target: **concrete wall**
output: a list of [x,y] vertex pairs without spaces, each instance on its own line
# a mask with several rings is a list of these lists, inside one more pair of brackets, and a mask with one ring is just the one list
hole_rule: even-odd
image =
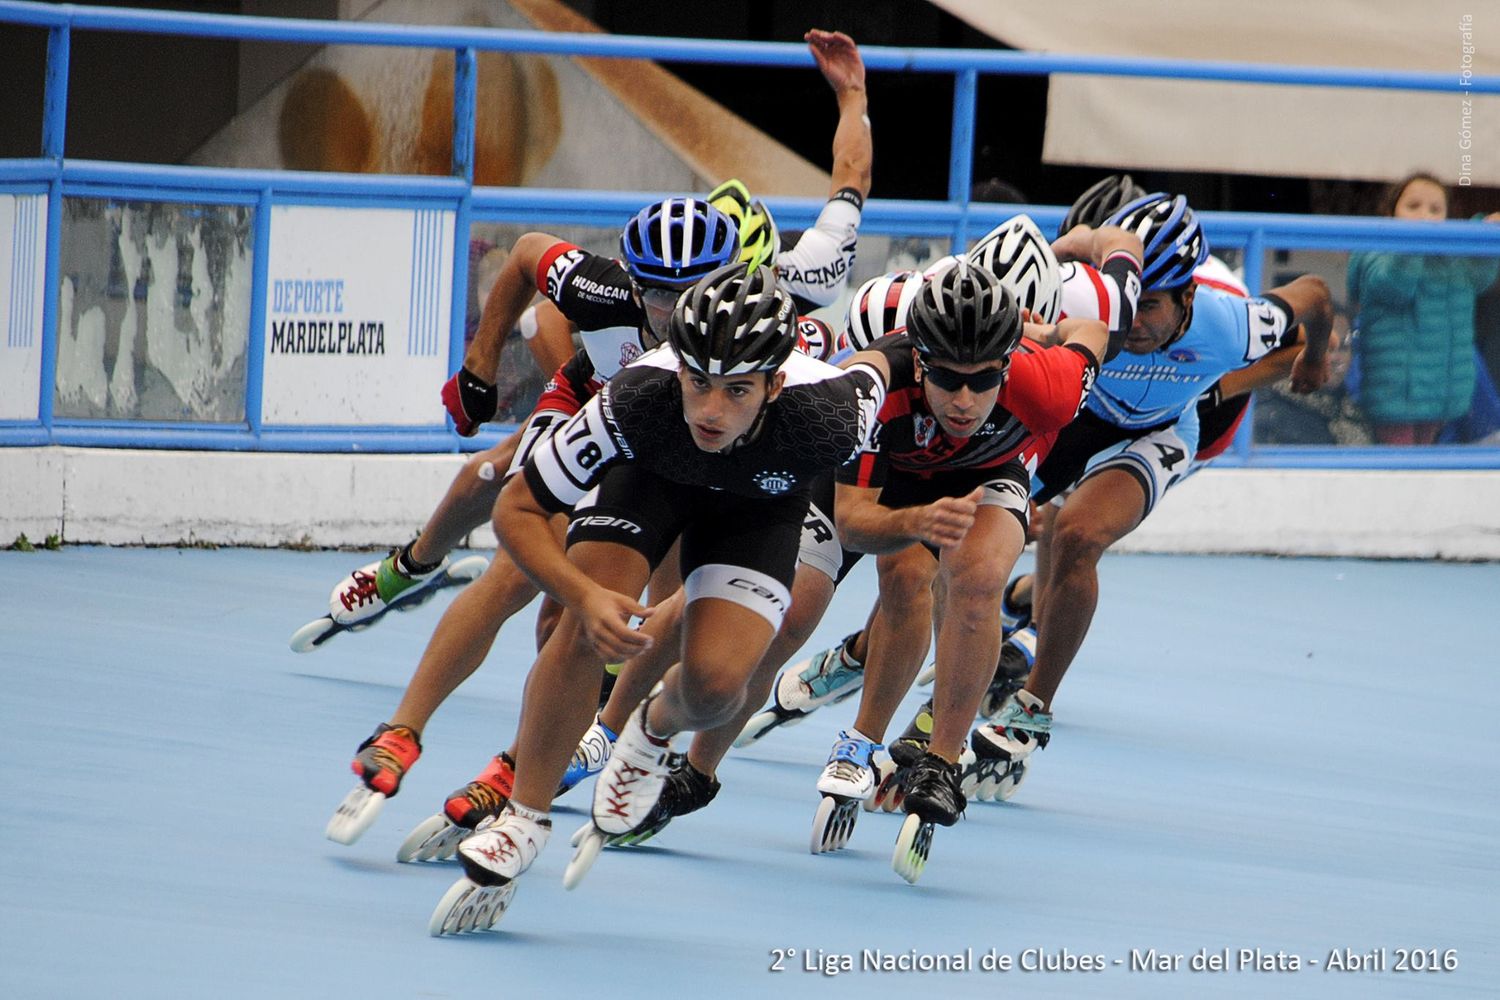
[[[319,455],[44,448],[0,450],[0,546],[24,533],[35,542],[56,533],[69,543],[138,544],[208,543],[246,545],[387,546],[407,539],[423,522],[465,459],[457,455]],[[1352,472],[1208,469],[1182,485],[1120,549],[1130,551],[1271,554],[1473,560],[1500,560],[1500,472]],[[485,527],[470,538],[475,546],[494,546],[493,534]]]

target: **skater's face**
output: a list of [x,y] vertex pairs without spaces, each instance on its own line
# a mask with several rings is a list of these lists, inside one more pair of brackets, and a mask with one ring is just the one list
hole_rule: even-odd
[[948,362],[925,362],[918,356],[917,369],[928,405],[940,425],[950,437],[966,438],[975,433],[990,415],[1003,382],[1006,368],[1005,361],[961,364]]
[[643,332],[643,340],[650,340],[644,345],[649,348],[665,341],[671,315],[680,294],[678,290],[662,287],[641,286],[641,303],[646,316],[646,328]]
[[1153,291],[1141,295],[1132,326],[1123,343],[1124,350],[1137,354],[1149,354],[1159,349],[1179,334],[1188,315],[1197,286],[1190,284],[1183,289]]
[[1407,184],[1398,197],[1392,214],[1395,218],[1419,221],[1444,221],[1447,216],[1447,200],[1445,190],[1440,185],[1423,178],[1416,178]]
[[751,430],[765,405],[775,400],[781,390],[785,376],[780,371],[773,374],[755,373],[726,376],[706,375],[683,367],[677,372],[682,391],[683,415],[695,444],[704,451],[717,452],[729,449]]

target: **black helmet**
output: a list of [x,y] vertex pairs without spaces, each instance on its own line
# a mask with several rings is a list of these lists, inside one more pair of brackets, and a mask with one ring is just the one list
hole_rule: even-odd
[[906,331],[911,337],[913,346],[924,359],[959,364],[970,364],[1004,360],[1017,346],[1022,336],[1023,324],[1016,299],[993,272],[960,257],[957,262],[925,283],[908,311]]
[[1078,225],[1098,227],[1127,204],[1146,195],[1146,190],[1136,184],[1128,174],[1115,174],[1104,178],[1087,189],[1071,206],[1059,230],[1059,234],[1065,234]]
[[671,317],[668,340],[684,366],[707,375],[733,375],[759,371],[773,372],[785,362],[797,343],[796,313],[790,296],[779,288],[770,268],[737,263],[719,269],[702,278],[680,297]]

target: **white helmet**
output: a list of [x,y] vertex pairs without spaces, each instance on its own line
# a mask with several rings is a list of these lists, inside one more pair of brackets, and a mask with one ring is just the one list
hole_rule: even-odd
[[905,326],[907,311],[920,290],[925,280],[921,272],[913,270],[890,273],[870,279],[856,290],[850,303],[844,337],[845,345],[856,350],[864,350],[875,340]]
[[964,256],[955,254],[950,254],[938,258],[924,267],[922,271],[923,276],[930,279],[938,276],[956,264]]
[[1062,291],[1059,264],[1052,249],[1033,220],[1025,214],[1019,214],[1002,223],[976,243],[968,254],[968,260],[991,271],[1009,288],[1022,308],[1030,310],[1037,323],[1055,324],[1061,311]]

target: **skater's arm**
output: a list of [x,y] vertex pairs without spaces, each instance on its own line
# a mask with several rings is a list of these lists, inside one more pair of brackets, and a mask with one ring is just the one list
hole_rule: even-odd
[[588,639],[600,653],[610,660],[626,659],[651,647],[651,638],[629,627],[631,617],[648,618],[652,612],[631,597],[604,588],[572,564],[549,523],[552,514],[538,502],[524,475],[512,477],[503,489],[495,507],[494,530],[513,561],[539,588],[578,615]]
[[1295,329],[1300,323],[1304,328],[1305,345],[1294,361],[1291,376],[1291,391],[1300,394],[1310,393],[1325,384],[1329,376],[1328,354],[1332,330],[1333,312],[1329,288],[1322,278],[1310,274],[1301,276],[1289,283],[1273,289],[1262,298],[1280,305],[1290,313],[1286,328]]
[[544,299],[525,310],[520,321],[521,333],[541,372],[546,373],[553,372],[571,359],[575,351],[573,336],[574,326],[550,300]]
[[[464,368],[477,377],[491,384],[497,379],[501,350],[505,337],[514,327],[538,290],[535,277],[537,267],[544,252],[558,242],[558,238],[544,233],[532,232],[519,237],[506,259],[486,299],[475,336],[465,355]],[[553,371],[554,365],[543,370]]]
[[879,504],[880,489],[838,483],[836,489],[836,521],[841,544],[846,549],[873,554],[883,554],[898,551],[918,541],[945,549],[959,544],[973,523],[983,491],[980,487],[963,497],[943,498],[921,507],[891,508]]
[[857,192],[861,200],[868,196],[871,184],[873,152],[865,86],[865,69],[856,45],[847,34],[812,29],[804,37],[819,69],[834,92],[839,108],[839,117],[832,145],[831,195],[847,188]]

